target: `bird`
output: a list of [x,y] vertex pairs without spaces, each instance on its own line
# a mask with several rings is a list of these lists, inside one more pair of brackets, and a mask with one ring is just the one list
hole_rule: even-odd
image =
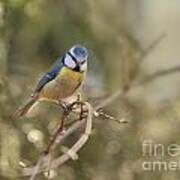
[[38,82],[34,89],[32,94],[31,95],[27,100],[15,113],[16,115],[21,116],[19,117],[25,116],[30,113],[33,108],[41,101],[46,101],[53,102],[59,104],[64,106],[62,107],[67,107],[67,105],[71,103],[71,101],[78,97],[78,95],[80,92],[82,88],[82,86],[86,78],[87,66],[88,57],[89,53],[87,48],[81,45],[74,45],[66,52],[64,54],[61,58],[58,59],[50,69],[50,70],[45,73]]

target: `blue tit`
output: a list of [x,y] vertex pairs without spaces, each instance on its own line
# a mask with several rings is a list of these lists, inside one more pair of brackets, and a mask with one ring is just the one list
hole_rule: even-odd
[[57,60],[51,69],[51,70],[46,73],[40,80],[36,86],[31,96],[22,107],[20,107],[17,111],[17,115],[22,116],[27,114],[38,102],[43,101],[48,101],[58,103],[69,103],[70,99],[75,99],[71,97],[77,97],[78,92],[79,93],[86,76],[87,68],[88,50],[84,47],[80,45],[75,45],[66,53],[61,58]]

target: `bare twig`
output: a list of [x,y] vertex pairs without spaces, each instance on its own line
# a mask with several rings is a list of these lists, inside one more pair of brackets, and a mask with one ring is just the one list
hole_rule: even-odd
[[141,64],[144,59],[145,61],[145,57],[147,57],[150,53],[151,52],[155,49],[160,42],[166,37],[166,36],[165,32],[164,34],[160,35],[155,41],[151,43],[149,47],[145,50],[143,52],[142,56],[140,58],[140,62]]
[[[85,132],[77,142],[73,146],[67,153],[53,161],[52,164],[53,165],[52,168],[56,168],[64,163],[69,159],[73,157],[73,158],[75,157],[79,157],[75,155],[83,146],[87,141],[91,132],[92,126],[92,119],[93,111],[91,105],[87,103],[89,111],[87,121],[86,128]],[[76,160],[75,158],[74,160]]]
[[[173,68],[165,70],[160,71],[148,76],[147,77],[140,81],[133,81],[135,82],[131,84],[131,86],[126,89],[115,92],[114,94],[107,98],[101,103],[93,108],[90,104],[86,102],[86,106],[88,107],[88,114],[87,119],[82,119],[81,121],[77,121],[68,128],[64,134],[59,134],[57,138],[56,145],[61,144],[63,140],[70,136],[73,133],[78,129],[83,127],[86,124],[85,132],[77,142],[65,153],[63,155],[52,161],[51,166],[52,169],[56,168],[63,164],[70,159],[74,159],[75,160],[78,158],[77,153],[83,146],[87,141],[89,137],[90,131],[91,133],[93,115],[97,117],[98,115],[99,117],[98,110],[99,108],[103,108],[109,105],[118,99],[119,100],[125,96],[126,96],[130,89],[131,91],[135,88],[151,82],[157,78],[163,77],[173,73],[179,72],[180,70],[180,66],[178,66]],[[36,174],[41,172],[46,169],[46,165],[43,165],[41,168],[39,164],[39,167],[34,167],[24,168],[23,173],[22,171],[23,176],[27,176],[32,175],[33,168],[37,168],[36,170]],[[148,53],[160,42],[165,35],[161,36],[157,41],[152,44],[147,52]],[[47,157],[43,157],[43,162],[47,161]]]
[[[135,88],[151,82],[157,78],[163,77],[168,75],[174,73],[180,72],[180,66],[175,67],[170,69],[160,71],[151,75],[147,77],[143,80],[139,82],[133,84],[130,88],[125,91],[120,90],[115,93],[98,105],[94,107],[94,109],[93,111],[91,106],[89,113],[88,111],[88,119],[92,119],[92,115],[93,115],[97,116],[96,112],[99,108],[103,108],[109,105],[118,99],[119,100],[125,96],[128,92],[130,89],[131,91]],[[59,144],[73,133],[84,125],[86,121],[86,119],[83,119],[83,120],[75,122],[74,124],[67,129],[66,133],[58,135],[58,143]],[[56,168],[61,165],[65,162],[71,158],[67,153],[52,161],[51,168]],[[86,141],[87,141],[88,137],[85,135],[83,139],[80,140],[80,146],[79,143],[75,146],[73,146],[73,152],[75,148],[75,151],[79,150]],[[23,176],[28,176],[32,174],[32,172],[33,168],[31,167],[29,168],[24,168],[23,173],[22,171]],[[37,173],[43,172],[42,171],[43,169],[40,169]],[[48,159],[44,159],[45,162]],[[71,151],[69,151],[70,153],[71,155]],[[90,106],[89,103],[88,106]]]
[[32,166],[30,177],[31,175],[30,180],[34,180],[39,171],[39,170],[41,167],[41,166],[46,159],[47,157],[43,155],[39,158],[39,159],[37,163],[33,168]]
[[83,122],[81,122],[81,124],[86,122],[85,132],[81,137],[71,148],[71,149],[68,150],[67,153],[66,153],[58,158],[52,162],[52,168],[56,168],[61,165],[69,159],[77,160],[76,159],[78,158],[77,153],[83,146],[87,141],[89,137],[90,133],[91,135],[92,123],[92,119],[94,111],[91,105],[87,102],[85,102],[86,106],[88,110],[88,112],[87,119]]
[[[86,125],[85,132],[77,142],[64,154],[55,160],[51,162],[51,169],[53,169],[61,165],[65,162],[70,159],[76,160],[78,158],[77,153],[83,146],[87,141],[91,132],[92,126],[92,118],[94,111],[91,105],[87,102],[85,102],[85,104],[87,108],[88,111],[87,118],[77,122],[70,127],[66,132],[65,134],[59,134],[59,136],[56,142],[56,145],[60,143],[68,136],[78,129],[80,127],[86,123]],[[32,167],[24,168],[23,170],[23,174],[24,176],[28,176],[31,175],[31,180],[34,180],[37,174],[41,172],[42,172],[45,167],[41,168],[42,164],[47,161],[48,157],[49,156],[41,156],[36,166]]]
[[139,82],[138,83],[139,85],[143,85],[147,83],[152,82],[152,81],[158,79],[156,78],[161,78],[168,75],[180,72],[180,66],[175,66],[177,67],[174,67],[167,69],[156,72],[151,75],[148,76]]
[[[131,86],[125,89],[121,90],[120,90],[116,92],[108,98],[103,101],[103,102],[98,105],[97,105],[96,109],[98,109],[106,106],[107,105],[108,105],[128,92],[132,87]],[[138,63],[142,63],[142,62],[159,43],[166,37],[166,34],[163,34],[157,38],[146,50],[144,50],[143,54],[140,58],[140,62]],[[138,85],[142,85],[147,82],[147,81],[151,79],[151,81],[155,79],[153,78],[156,78],[157,74],[157,72],[155,76],[154,75],[148,76],[146,79],[145,77],[146,81],[146,82],[144,81],[143,83],[143,81],[137,84]],[[163,75],[164,74],[160,71],[158,74],[159,77]],[[173,73],[174,72],[170,72],[168,73]],[[166,74],[167,74],[167,73],[163,73]],[[164,70],[162,71],[164,72]]]
[[48,173],[50,168],[51,170],[51,159],[50,157],[52,152],[55,147],[57,142],[56,141],[57,138],[62,131],[63,129],[63,124],[65,116],[65,114],[63,114],[63,116],[59,125],[58,126],[58,127],[47,148],[43,154],[42,154],[37,163],[32,169],[31,173],[31,177],[30,180],[34,180],[36,176],[39,171],[39,168],[40,170],[42,164],[47,161],[47,159],[49,160],[48,167],[49,165],[48,169]]
[[125,96],[126,96],[126,95],[129,91],[129,90],[133,91],[135,87],[136,88],[140,86],[142,86],[148,83],[150,83],[158,78],[164,78],[162,77],[166,76],[176,73],[180,72],[180,65],[178,66],[167,69],[156,72],[151,75],[148,76],[140,81],[136,81],[133,83],[132,84],[128,89],[116,91],[115,93],[106,99],[101,103],[94,108],[96,109],[103,108],[109,105],[115,101],[115,100],[119,100]]
[[106,119],[114,121],[118,123],[128,123],[128,121],[126,119],[122,118],[123,119],[118,119],[111,115],[106,113],[107,112],[104,112],[102,108],[98,110],[97,111],[97,115]]

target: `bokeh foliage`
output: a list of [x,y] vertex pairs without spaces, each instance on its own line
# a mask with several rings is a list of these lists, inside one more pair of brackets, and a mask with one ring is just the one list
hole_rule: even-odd
[[[90,50],[89,69],[87,82],[85,86],[85,95],[93,104],[97,101],[106,99],[108,95],[113,94],[116,90],[125,89],[130,86],[135,78],[140,79],[146,76],[146,71],[141,67],[140,60],[143,54],[144,50],[134,36],[128,17],[128,7],[136,2],[117,0],[110,1],[106,0],[76,0],[72,1],[68,0],[64,1],[60,0],[0,0],[0,170],[0,179],[27,179],[19,177],[19,161],[23,160],[25,163],[29,164],[35,161],[46,146],[51,135],[58,121],[60,114],[59,110],[55,105],[44,103],[34,118],[13,119],[11,116],[15,110],[30,93],[40,75],[47,70],[56,59],[65,52],[68,48],[77,43],[87,46]],[[141,146],[142,140],[148,138],[168,144],[172,142],[176,143],[180,143],[178,136],[180,124],[179,117],[179,103],[177,98],[170,103],[164,103],[150,107],[146,100],[146,86],[135,89],[129,96],[115,102],[106,109],[109,113],[114,114],[119,118],[127,118],[131,122],[127,125],[121,125],[110,121],[99,119],[95,120],[93,133],[88,144],[84,147],[80,153],[80,159],[75,162],[70,162],[61,167],[54,172],[54,179],[71,180],[87,180],[91,179],[99,180],[103,179],[112,180],[122,179],[123,180],[169,179],[174,180],[179,179],[180,176],[178,172],[170,173],[154,173],[148,174],[142,171],[141,166],[142,157]],[[67,144],[71,144],[80,133],[78,133],[70,138]],[[44,175],[40,175],[37,179],[45,179]],[[56,155],[61,152],[60,146]]]

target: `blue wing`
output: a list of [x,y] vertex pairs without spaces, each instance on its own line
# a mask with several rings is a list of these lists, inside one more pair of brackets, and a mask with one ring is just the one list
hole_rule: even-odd
[[35,89],[35,93],[40,92],[42,89],[46,84],[54,79],[55,79],[55,78],[64,65],[63,66],[63,61],[64,57],[61,58],[55,62],[55,63],[51,69],[51,70],[46,73],[40,80],[37,85]]

